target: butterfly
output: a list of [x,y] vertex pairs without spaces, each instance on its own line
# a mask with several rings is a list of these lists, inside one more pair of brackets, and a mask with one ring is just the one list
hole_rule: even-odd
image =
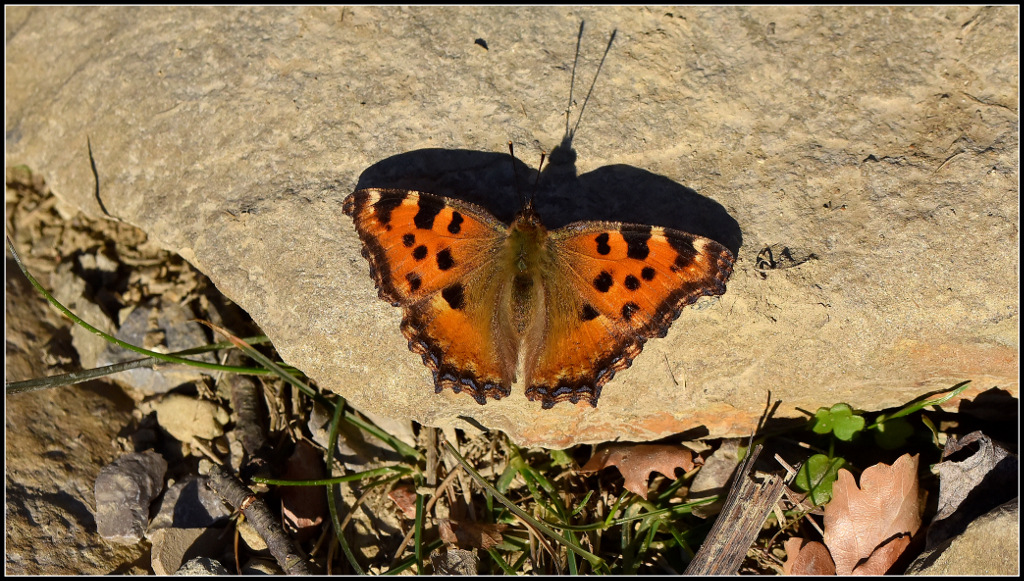
[[403,309],[401,329],[413,350],[433,373],[435,391],[467,392],[479,403],[510,396],[512,385],[521,378],[528,400],[539,400],[545,410],[563,401],[596,405],[603,387],[617,372],[629,367],[650,337],[663,337],[682,309],[702,296],[723,294],[734,263],[733,255],[724,245],[704,237],[664,227],[601,221],[575,222],[554,230],[545,229],[530,199],[508,226],[476,204],[411,190],[369,188],[357,190],[344,200],[343,211],[352,218],[381,299]]

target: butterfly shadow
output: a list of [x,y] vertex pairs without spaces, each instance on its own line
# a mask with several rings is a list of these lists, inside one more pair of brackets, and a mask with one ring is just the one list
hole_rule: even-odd
[[533,196],[536,208],[545,226],[552,230],[576,221],[609,221],[662,226],[700,235],[722,243],[735,254],[742,245],[742,235],[738,224],[719,203],[674,180],[631,166],[620,164],[604,166],[582,175],[576,174],[575,152],[563,142],[562,146],[556,147],[538,179],[537,170],[508,154],[470,150],[422,149],[399,154],[380,161],[366,169],[359,178],[357,188],[394,188],[431,193],[477,204],[505,223],[509,223],[521,208],[525,197]]

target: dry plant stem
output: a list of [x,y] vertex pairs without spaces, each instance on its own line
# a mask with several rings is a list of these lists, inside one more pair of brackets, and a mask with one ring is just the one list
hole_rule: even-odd
[[[445,467],[449,475],[455,474],[459,480],[460,489],[461,489],[463,505],[467,509],[469,518],[475,521],[476,517],[472,500],[472,492],[471,479],[467,473],[463,470],[457,460],[450,456],[443,456],[440,461]],[[450,497],[450,501],[454,504],[455,498],[458,493],[454,488],[448,487],[447,492]]]
[[330,539],[334,538],[329,527],[322,527],[320,535],[317,540],[312,549],[310,550],[309,555],[311,559],[315,558],[326,542]]
[[429,428],[426,433],[426,460],[425,481],[428,486],[435,486],[437,482],[437,467],[438,463],[437,444],[437,428]]
[[189,445],[202,453],[215,464],[219,464],[223,461],[219,457],[206,443],[195,436],[192,436]]
[[214,464],[210,470],[208,482],[211,488],[221,496],[223,500],[236,509],[241,510],[254,528],[266,542],[269,550],[283,570],[290,575],[311,575],[317,573],[314,566],[303,558],[294,547],[276,518],[262,501],[258,498],[233,475],[220,465]]
[[46,389],[53,387],[76,384],[120,372],[143,367],[152,367],[159,363],[156,359],[144,358],[119,363],[94,369],[78,371],[69,373],[9,383],[5,384],[6,394],[10,395]]
[[240,542],[241,534],[237,526],[235,528],[233,547],[233,554],[235,559],[236,569],[236,574],[241,576],[242,572],[241,570],[240,551]]
[[326,574],[329,576],[334,574],[333,571],[333,565],[334,559],[337,554],[338,543],[337,539],[332,539],[328,547],[327,556],[327,570]]
[[[474,504],[472,501],[472,480],[469,475],[457,464],[451,469],[455,473],[458,479],[460,487],[462,491],[464,505],[467,507],[471,520],[477,520],[477,516],[475,513]],[[454,495],[454,490],[451,491]]]
[[[824,533],[823,529],[817,521],[813,518],[811,518],[811,513],[809,512],[803,515],[804,520],[809,523],[819,536],[823,537]],[[786,493],[789,494],[788,487]]]
[[541,532],[536,529],[531,523],[514,513],[511,515],[524,525],[532,539],[546,552],[551,556],[552,561],[559,570],[562,568],[559,564],[559,556],[554,549]]
[[787,478],[780,475],[769,475],[760,483],[751,478],[756,459],[762,448],[759,444],[750,453],[737,470],[735,479],[724,506],[707,538],[685,571],[684,575],[733,575],[737,573],[749,548],[759,532],[765,520],[781,498]]

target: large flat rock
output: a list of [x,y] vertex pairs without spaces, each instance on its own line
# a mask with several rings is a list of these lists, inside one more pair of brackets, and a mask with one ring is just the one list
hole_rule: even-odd
[[[995,387],[1017,395],[1019,230],[1018,10],[1012,7],[846,8],[84,8],[7,8],[7,162],[42,174],[59,197],[93,215],[101,215],[86,143],[92,143],[103,208],[186,257],[253,316],[288,361],[359,408],[434,425],[458,424],[460,415],[505,432],[519,443],[558,446],[615,439],[644,440],[679,432],[722,437],[750,432],[770,390],[783,418],[841,401],[868,410],[897,405],[927,392],[972,379],[972,395]],[[481,406],[464,394],[434,394],[430,374],[399,332],[401,312],[378,299],[351,222],[341,211],[341,200],[357,186],[404,186],[474,200],[505,220],[515,211],[516,190],[504,143],[515,141],[523,183],[540,153],[562,141],[579,20],[587,22],[577,71],[575,116],[613,28],[618,32],[573,142],[576,160],[544,172],[536,196],[549,227],[580,219],[603,219],[679,227],[720,238],[738,257],[726,294],[685,309],[665,338],[651,340],[634,364],[605,386],[598,408],[564,403],[546,411],[514,389],[512,397]],[[757,269],[769,246],[777,269]]]

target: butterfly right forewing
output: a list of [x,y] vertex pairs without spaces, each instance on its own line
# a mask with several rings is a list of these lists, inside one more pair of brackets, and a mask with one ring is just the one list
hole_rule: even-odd
[[732,253],[720,244],[706,238],[666,228],[609,222],[586,222],[572,224],[551,233],[549,248],[551,268],[545,272],[547,325],[542,344],[528,347],[527,353],[532,354],[528,371],[527,395],[549,407],[560,401],[587,401],[595,406],[603,385],[619,371],[630,366],[648,338],[662,337],[683,308],[701,296],[722,294],[733,265]]

